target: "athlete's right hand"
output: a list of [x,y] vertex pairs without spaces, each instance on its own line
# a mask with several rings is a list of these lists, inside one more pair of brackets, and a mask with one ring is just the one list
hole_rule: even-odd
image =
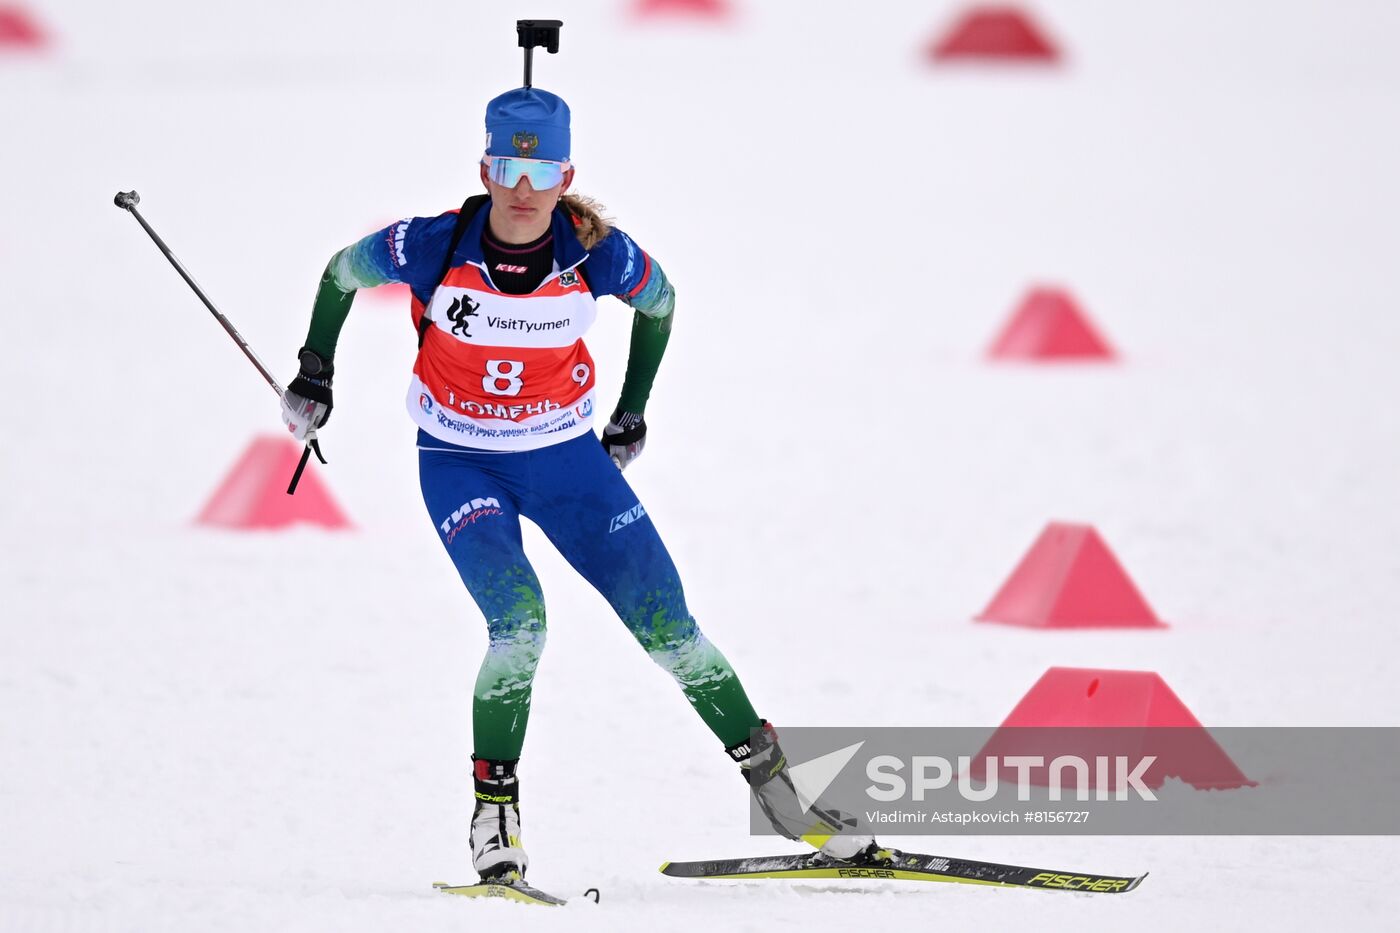
[[290,433],[298,440],[305,440],[309,433],[319,428],[327,422],[333,406],[332,393],[333,364],[309,348],[303,348],[299,353],[300,369],[298,375],[284,390],[281,400],[282,418]]
[[641,413],[623,412],[620,408],[613,413],[609,423],[604,427],[600,441],[617,467],[622,470],[641,454],[644,447],[647,428]]

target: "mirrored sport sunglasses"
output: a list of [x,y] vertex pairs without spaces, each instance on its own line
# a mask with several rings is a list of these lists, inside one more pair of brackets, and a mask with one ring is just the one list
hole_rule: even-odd
[[535,190],[551,189],[562,183],[565,172],[571,168],[570,162],[562,162],[503,156],[484,156],[482,162],[487,168],[487,176],[493,183],[509,188],[514,188],[522,177],[527,177]]

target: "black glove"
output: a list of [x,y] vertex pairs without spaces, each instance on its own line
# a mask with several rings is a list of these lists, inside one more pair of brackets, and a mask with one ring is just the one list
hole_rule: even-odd
[[298,374],[286,388],[282,397],[282,419],[296,439],[301,440],[327,422],[333,406],[332,395],[333,364],[312,350],[304,347],[299,352],[300,369]]
[[611,458],[620,470],[624,470],[628,464],[638,457],[644,448],[647,429],[641,413],[627,412],[618,409],[613,414],[608,424],[604,427],[601,442]]

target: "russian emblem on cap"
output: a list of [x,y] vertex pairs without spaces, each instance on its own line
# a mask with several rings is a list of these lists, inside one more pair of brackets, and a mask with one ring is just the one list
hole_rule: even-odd
[[513,135],[512,140],[517,156],[531,158],[539,144],[538,136],[534,133],[518,132]]

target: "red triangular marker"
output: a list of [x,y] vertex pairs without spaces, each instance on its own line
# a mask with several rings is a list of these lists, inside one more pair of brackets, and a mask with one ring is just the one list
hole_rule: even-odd
[[287,495],[286,489],[301,456],[302,447],[290,439],[276,436],[262,436],[254,439],[211,497],[196,520],[197,524],[238,529],[278,529],[301,522],[334,529],[350,527],[350,522],[332,498],[321,479],[314,471],[314,461],[303,474],[295,495]]
[[1063,727],[1124,728],[1142,726],[1199,728],[1201,723],[1157,673],[1149,672],[1051,667],[1028,691],[1002,723],[1002,727]]
[[1162,624],[1095,529],[1087,525],[1051,523],[1042,533],[977,620],[1033,627],[1061,628],[1078,627],[1158,627]]
[[[1158,789],[1167,777],[1177,777],[1198,788],[1222,789],[1253,785],[1163,679],[1153,672],[1052,667],[1033,685],[978,754],[970,773],[981,779],[985,758],[1024,755],[1050,762],[1062,755],[1073,755],[1091,763],[1100,758],[1155,756],[1157,760],[1144,772],[1143,784]],[[1093,767],[1087,770],[1087,786],[1119,789],[1112,771],[1101,786]],[[1030,783],[1044,787],[1050,783],[1047,769],[1032,769]]]
[[981,60],[1053,63],[1059,60],[1059,51],[1024,11],[1012,6],[982,6],[968,9],[944,36],[929,47],[928,54],[934,61]]
[[638,18],[648,18],[662,16],[671,16],[701,19],[716,19],[727,18],[730,12],[729,4],[724,0],[637,0],[633,7],[633,15]]
[[1067,292],[1058,288],[1041,287],[1033,289],[1025,298],[987,352],[992,359],[1030,361],[1063,360],[1114,360],[1115,352]]
[[410,307],[411,291],[408,285],[401,283],[390,283],[359,291],[356,297],[363,296],[379,307],[391,307],[406,310]]
[[42,48],[48,44],[47,36],[42,32],[31,16],[23,7],[13,6],[0,6],[0,52],[21,50],[34,50]]

